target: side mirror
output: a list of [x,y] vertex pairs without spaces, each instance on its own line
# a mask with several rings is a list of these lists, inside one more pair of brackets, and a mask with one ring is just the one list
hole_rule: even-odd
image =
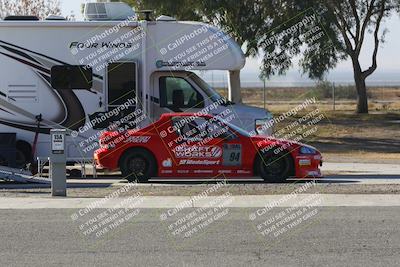
[[183,90],[176,89],[178,90],[173,90],[172,101],[173,106],[179,108],[183,108],[185,106],[184,101],[184,94]]

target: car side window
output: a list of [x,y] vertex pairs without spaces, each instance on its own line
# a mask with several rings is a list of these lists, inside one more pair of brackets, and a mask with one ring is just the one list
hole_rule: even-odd
[[200,141],[206,137],[207,136],[207,132],[205,132],[205,128],[204,126],[207,122],[205,119],[201,118],[197,118],[193,120],[188,117],[178,117],[173,119],[173,124],[179,136],[180,135],[181,136],[183,140]]
[[226,141],[231,140],[236,138],[236,135],[231,131],[227,125],[218,120],[209,120],[209,123],[207,129],[209,137],[216,138],[220,138],[226,140]]
[[177,77],[160,77],[159,83],[160,97],[160,107],[166,107],[170,108],[174,111],[181,111],[182,108],[186,109],[193,108],[204,108],[204,98],[188,81],[183,78]]
[[236,135],[230,130],[228,126],[224,124],[219,121],[211,120],[204,118],[187,119],[191,117],[182,117],[180,118],[174,118],[173,121],[174,126],[177,131],[178,135],[182,137],[183,140],[200,141],[206,138],[217,138],[225,140],[225,141],[235,139]]

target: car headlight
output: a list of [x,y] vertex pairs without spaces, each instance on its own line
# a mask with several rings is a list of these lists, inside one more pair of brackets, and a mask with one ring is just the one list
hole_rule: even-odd
[[272,121],[274,117],[273,117],[272,113],[271,113],[268,111],[267,111],[265,120],[270,121],[271,119]]
[[300,149],[300,154],[317,154],[317,150],[313,148],[306,146],[302,146]]
[[274,122],[273,121],[271,118],[266,118],[268,119],[256,119],[255,122],[255,130],[259,133],[267,132],[269,129],[273,129]]

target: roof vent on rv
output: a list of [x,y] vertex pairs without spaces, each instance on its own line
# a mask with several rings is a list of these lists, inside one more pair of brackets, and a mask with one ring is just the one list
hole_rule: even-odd
[[40,19],[36,16],[32,16],[18,15],[11,15],[6,17],[5,16],[4,20],[11,21],[37,21]]
[[127,4],[122,2],[96,2],[92,3],[86,3],[84,7],[84,16],[85,20],[94,21],[107,21],[118,20],[116,21],[125,20],[131,20],[135,17],[135,13],[133,9]]
[[157,21],[176,21],[176,19],[172,17],[164,15],[159,16],[156,20]]
[[62,21],[66,20],[66,18],[62,16],[54,15],[50,15],[44,20],[58,21]]

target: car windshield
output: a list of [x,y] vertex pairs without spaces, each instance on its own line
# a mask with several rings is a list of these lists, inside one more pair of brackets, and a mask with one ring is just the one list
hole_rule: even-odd
[[217,92],[208,84],[198,76],[194,73],[190,73],[190,77],[199,87],[203,89],[205,94],[214,102],[216,102],[219,100],[223,99],[223,97]]
[[251,134],[247,131],[243,129],[240,127],[228,122],[224,121],[224,119],[220,118],[218,118],[219,121],[227,125],[227,126],[235,131],[240,134],[246,137],[251,137]]

